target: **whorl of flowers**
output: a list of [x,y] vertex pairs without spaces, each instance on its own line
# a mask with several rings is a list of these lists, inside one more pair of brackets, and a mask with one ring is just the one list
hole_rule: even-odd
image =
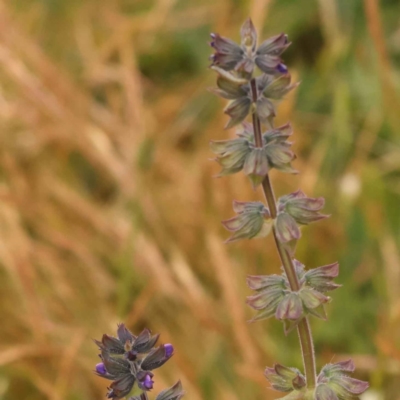
[[211,141],[210,145],[211,149],[217,156],[216,161],[223,167],[218,176],[223,176],[235,173],[243,170],[246,175],[249,176],[254,188],[258,186],[272,168],[289,173],[298,173],[291,165],[291,162],[296,158],[290,147],[292,143],[286,140],[292,135],[292,128],[290,124],[286,124],[280,127],[265,131],[262,136],[263,144],[263,148],[255,147],[254,138],[253,126],[249,123],[243,121],[241,129],[237,132],[238,139]]
[[327,292],[341,287],[332,280],[338,276],[339,270],[338,262],[306,271],[303,264],[296,260],[294,260],[295,267],[300,286],[299,290],[295,292],[291,291],[289,282],[285,272],[280,275],[258,275],[248,276],[247,281],[249,287],[257,292],[256,294],[247,298],[247,303],[258,312],[252,321],[264,319],[274,316],[277,319],[283,321],[285,325],[285,333],[287,333],[297,325],[297,324],[305,315],[310,314],[322,319],[326,319],[324,304],[330,301],[329,297],[324,294]]
[[262,71],[268,75],[283,73],[287,72],[287,68],[282,62],[280,56],[283,52],[290,44],[288,40],[287,35],[283,34],[278,35],[264,41],[261,45],[257,47],[257,33],[251,20],[249,18],[243,25],[240,33],[241,37],[241,44],[239,45],[234,42],[215,33],[211,34],[212,40],[210,44],[216,51],[210,58],[213,65],[217,66],[226,71],[243,71],[251,77],[255,64]]
[[307,389],[305,378],[299,370],[276,364],[271,368],[266,368],[264,373],[272,388],[281,392],[289,392],[289,394],[280,400],[299,400],[303,399],[308,400],[340,400],[344,399],[355,400],[368,388],[368,383],[360,380],[349,377],[348,373],[354,372],[355,368],[351,359],[333,364],[328,364],[323,367],[317,378],[317,383],[315,388]]

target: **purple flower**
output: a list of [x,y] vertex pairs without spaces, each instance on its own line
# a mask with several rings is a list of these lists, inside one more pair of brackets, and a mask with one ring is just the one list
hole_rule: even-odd
[[138,384],[139,388],[145,391],[148,391],[152,389],[153,387],[154,381],[152,380],[153,374],[150,372],[140,371],[137,375],[138,380]]
[[168,343],[164,345],[166,357],[169,358],[171,357],[174,351],[174,349],[173,345]]
[[288,70],[286,65],[282,63],[281,63],[276,67],[279,72],[283,74],[289,73],[288,72]]
[[95,369],[96,367],[96,372],[101,375],[105,375],[107,372],[105,368],[104,363],[97,363]]

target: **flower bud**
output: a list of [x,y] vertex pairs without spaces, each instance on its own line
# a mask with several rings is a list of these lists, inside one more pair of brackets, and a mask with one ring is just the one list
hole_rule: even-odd
[[118,324],[117,335],[119,340],[122,344],[126,344],[128,342],[133,343],[133,341],[137,338],[126,328],[125,324],[121,323],[122,324]]
[[[264,41],[259,47],[256,52],[255,63],[264,73],[269,74],[273,74],[278,69],[279,73],[279,66],[282,70],[280,56],[283,52],[290,44],[285,34],[279,34],[281,35],[274,36]],[[284,74],[287,70],[283,72]]]
[[104,365],[104,363],[98,363],[95,368],[97,373],[100,375],[105,375],[107,373],[106,369]]
[[137,373],[138,385],[141,390],[148,391],[152,389],[154,384],[154,382],[152,379],[153,375],[151,372],[139,371],[138,375]]
[[157,348],[153,349],[143,360],[141,364],[142,369],[147,371],[155,369],[161,367],[173,354],[173,349],[172,345],[168,344],[166,345],[162,345]]
[[102,351],[101,358],[103,362],[106,372],[111,375],[116,377],[120,377],[126,374],[130,374],[130,362],[123,358],[112,357],[108,352],[104,351]]
[[104,334],[101,341],[102,342],[95,340],[94,341],[98,346],[101,350],[105,350],[111,354],[122,354],[125,352],[124,343],[123,343],[118,339],[114,337]]
[[169,358],[173,355],[174,349],[173,345],[168,343],[169,344],[165,344],[164,346],[166,357]]
[[135,340],[132,347],[135,352],[140,353],[146,353],[150,351],[155,345],[159,337],[159,333],[153,336],[151,336],[151,331],[145,328]]
[[222,222],[223,226],[228,230],[235,233],[226,241],[229,242],[245,238],[264,237],[271,231],[272,221],[270,218],[269,210],[260,202],[240,202],[234,201],[233,204],[234,210],[239,214],[237,216]]
[[286,74],[288,73],[288,69],[286,65],[282,63],[281,63],[276,66],[276,69],[279,73]]

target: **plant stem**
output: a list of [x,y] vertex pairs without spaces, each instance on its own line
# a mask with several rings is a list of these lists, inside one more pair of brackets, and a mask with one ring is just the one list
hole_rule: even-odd
[[[306,379],[308,388],[314,388],[316,384],[316,367],[313,340],[308,318],[304,317],[299,323],[297,327],[302,355]],[[275,228],[273,228],[273,234],[279,255],[290,285],[292,291],[299,291],[300,285],[295,270],[292,257],[288,250],[277,238]],[[269,208],[272,220],[277,217],[277,209],[275,196],[268,173],[262,184],[263,192]],[[263,146],[260,120],[255,109],[252,114],[254,134],[255,143],[258,148]],[[258,96],[255,77],[250,81],[253,102],[257,101]]]

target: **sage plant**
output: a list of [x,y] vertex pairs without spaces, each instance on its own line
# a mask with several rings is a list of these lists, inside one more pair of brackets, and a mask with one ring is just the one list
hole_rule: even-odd
[[[310,316],[326,319],[324,305],[331,300],[327,293],[341,286],[333,282],[339,271],[338,263],[334,263],[312,269],[306,269],[302,263],[295,259],[295,246],[301,235],[300,227],[328,217],[320,212],[324,205],[324,198],[310,198],[300,190],[276,199],[268,172],[273,168],[285,173],[297,173],[291,164],[295,157],[288,139],[292,134],[291,124],[275,127],[276,103],[298,85],[291,83],[291,77],[280,56],[290,44],[286,34],[274,36],[257,46],[257,32],[249,18],[241,28],[241,45],[218,34],[211,34],[211,45],[215,52],[211,57],[211,69],[217,73],[217,87],[212,92],[229,101],[224,111],[230,118],[225,128],[230,128],[240,124],[236,139],[211,142],[211,147],[221,168],[220,177],[242,171],[248,176],[254,189],[261,187],[266,203],[233,201],[233,208],[237,215],[222,223],[232,234],[228,242],[249,238],[264,237],[272,232],[282,265],[282,275],[248,276],[247,285],[256,292],[246,300],[249,306],[256,310],[253,320],[262,320],[273,316],[283,322],[285,335],[297,328],[302,355],[304,372],[296,368],[276,364],[271,368],[266,368],[265,375],[273,388],[287,394],[280,399],[343,400],[357,399],[368,387],[368,383],[347,376],[355,370],[352,360],[325,365],[317,375],[313,341],[309,320]],[[257,66],[261,73],[256,76],[254,71]],[[251,123],[245,120],[251,114]]]
[[[107,398],[112,399],[120,399],[129,395],[136,384],[139,391],[138,395],[129,397],[129,400],[148,400],[148,393],[153,387],[153,370],[160,367],[172,357],[175,348],[170,344],[165,344],[155,347],[160,334],[152,335],[149,329],[145,329],[137,336],[133,335],[124,324],[119,324],[116,337],[111,336],[104,334],[101,341],[94,340],[100,351],[99,357],[102,361],[95,366],[95,373],[104,378],[112,381],[107,394]],[[168,389],[164,390],[157,395],[156,400],[178,400],[182,398],[184,393],[179,380],[175,385]]]

